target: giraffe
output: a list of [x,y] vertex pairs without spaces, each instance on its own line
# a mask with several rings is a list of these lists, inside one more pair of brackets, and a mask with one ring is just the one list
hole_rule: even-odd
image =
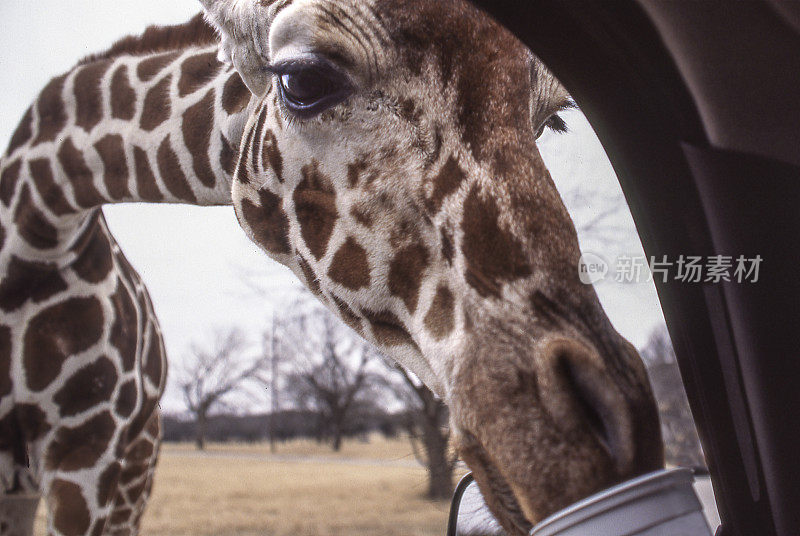
[[148,30],[142,37],[126,39],[50,82],[24,117],[0,163],[0,480],[0,534],[29,534],[31,505],[44,496],[48,507],[48,530],[52,535],[136,534],[152,481],[159,440],[157,404],[167,372],[160,332],[146,290],[106,228],[99,207],[109,203],[135,201],[233,205],[244,232],[272,258],[289,267],[319,299],[353,329],[419,377],[448,404],[457,449],[473,471],[491,509],[508,533],[519,536],[548,514],[603,487],[664,465],[656,407],[639,354],[611,326],[592,288],[578,281],[578,237],[535,145],[545,127],[563,128],[558,112],[569,105],[569,95],[539,60],[507,31],[463,0],[201,0],[206,15],[182,26]]
[[33,508],[41,495],[47,500],[50,535],[135,534],[151,487],[160,436],[156,404],[164,388],[166,372],[162,336],[147,291],[110,234],[99,208],[104,204],[130,201],[230,205],[230,180],[251,97],[237,72],[217,60],[218,44],[214,33],[199,15],[185,26],[149,29],[141,38],[123,39],[106,52],[88,58],[47,85],[21,121],[0,164],[0,412],[0,520],[0,534],[30,534]]

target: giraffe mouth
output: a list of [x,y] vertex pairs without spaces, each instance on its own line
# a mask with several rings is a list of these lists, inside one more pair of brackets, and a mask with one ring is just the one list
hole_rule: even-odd
[[506,532],[513,536],[527,536],[533,527],[533,523],[525,516],[520,501],[511,486],[489,454],[472,434],[466,434],[459,450],[462,458],[470,468],[487,505]]

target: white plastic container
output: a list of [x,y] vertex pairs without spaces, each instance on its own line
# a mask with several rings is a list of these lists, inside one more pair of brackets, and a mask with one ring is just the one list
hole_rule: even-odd
[[710,536],[710,531],[703,514],[702,507],[692,486],[694,479],[692,472],[687,469],[672,469],[652,473],[626,482],[587,498],[547,518],[532,529],[530,536]]

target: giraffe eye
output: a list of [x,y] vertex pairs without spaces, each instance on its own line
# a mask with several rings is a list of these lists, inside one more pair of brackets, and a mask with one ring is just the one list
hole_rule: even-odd
[[564,133],[568,131],[567,123],[557,114],[553,114],[539,128],[536,133],[536,139],[538,139],[543,133],[546,128],[548,128],[557,133]]
[[305,61],[280,65],[269,68],[278,76],[278,86],[280,98],[288,111],[301,118],[310,118],[344,101],[352,92],[352,86],[349,82],[348,78],[326,62],[318,61]]

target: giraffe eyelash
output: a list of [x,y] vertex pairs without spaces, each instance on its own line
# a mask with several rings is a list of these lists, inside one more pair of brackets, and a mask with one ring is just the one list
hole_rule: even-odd
[[572,109],[577,109],[578,107],[574,100],[568,99],[567,101],[559,106],[554,114],[543,124],[543,128],[548,128],[556,133],[561,134],[569,132],[569,128],[566,122],[560,113]]
[[560,134],[567,133],[569,129],[566,123],[562,117],[557,113],[549,118],[545,123],[544,126],[555,132]]

